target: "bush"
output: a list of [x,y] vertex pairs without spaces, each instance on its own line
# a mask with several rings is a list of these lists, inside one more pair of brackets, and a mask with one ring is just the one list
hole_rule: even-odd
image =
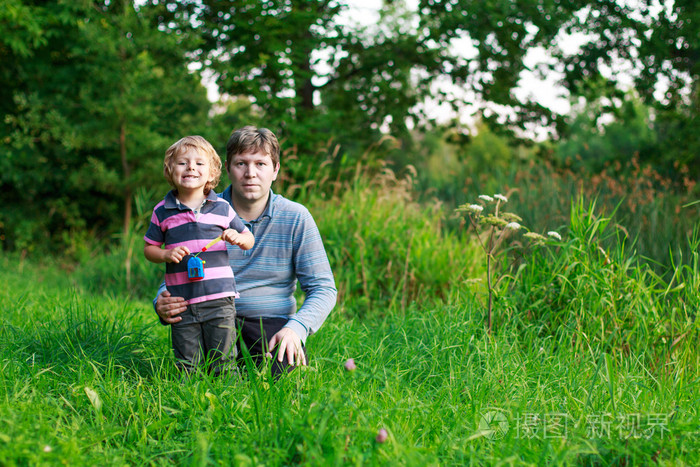
[[595,214],[595,203],[585,204],[581,198],[572,207],[568,232],[556,249],[541,247],[534,250],[526,259],[527,263],[516,280],[511,282],[510,299],[512,317],[525,333],[534,332],[539,336],[556,336],[561,343],[575,347],[578,352],[585,352],[592,347],[608,352],[621,352],[625,355],[648,355],[651,359],[670,358],[675,351],[682,355],[689,353],[698,332],[695,320],[697,315],[698,259],[697,249],[700,244],[696,233],[689,241],[691,251],[695,251],[688,263],[671,267],[666,281],[632,251],[625,238],[611,221],[611,217]]
[[479,250],[470,238],[444,229],[442,220],[444,215],[440,203],[422,205],[414,201],[413,187],[415,172],[410,169],[400,178],[387,166],[376,173],[358,168],[351,179],[343,184],[336,197],[328,201],[310,194],[308,205],[319,226],[334,273],[339,293],[338,303],[352,314],[384,313],[392,309],[405,308],[407,304],[415,301],[428,304],[447,299],[452,289],[461,287],[467,278],[483,275],[483,262],[478,260]]

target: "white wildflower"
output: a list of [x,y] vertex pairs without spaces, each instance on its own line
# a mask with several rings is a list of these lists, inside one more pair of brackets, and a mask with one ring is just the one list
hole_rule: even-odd
[[493,198],[487,195],[482,195],[484,194],[480,195],[479,194],[479,199],[481,199],[487,202],[493,202],[494,200]]
[[469,212],[478,213],[482,212],[484,208],[482,206],[475,204],[470,204],[468,207]]
[[518,230],[522,227],[521,226],[519,223],[515,222],[511,222],[507,224],[505,226],[507,229]]
[[499,200],[505,203],[506,202],[508,201],[507,197],[501,194],[496,194],[495,193],[494,198]]
[[52,450],[51,446],[47,445],[45,445],[43,449],[44,452],[47,453],[51,452]]
[[554,231],[550,231],[546,233],[548,234],[547,235],[556,239],[557,240],[561,241],[561,236],[558,232]]

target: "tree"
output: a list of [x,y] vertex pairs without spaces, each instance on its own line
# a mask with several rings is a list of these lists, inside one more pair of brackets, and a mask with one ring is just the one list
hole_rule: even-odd
[[[587,102],[581,109],[575,109],[572,118],[571,128],[557,146],[556,151],[560,163],[572,166],[579,170],[586,169],[596,174],[614,161],[649,160],[649,152],[656,150],[656,135],[650,125],[650,108],[645,105],[633,93],[627,93],[620,104],[615,107],[615,117],[610,116],[609,105],[603,105],[600,100]],[[607,117],[609,122],[601,121]]]
[[[27,51],[25,58],[10,47],[2,48],[3,60],[16,77],[9,88],[8,146],[3,149],[2,169],[0,203],[12,207],[2,214],[7,247],[27,247],[38,240],[57,241],[63,231],[88,228],[110,233],[116,231],[120,218],[122,232],[129,232],[134,188],[162,182],[162,159],[165,149],[175,140],[203,125],[209,105],[199,78],[188,72],[183,42],[188,39],[159,31],[147,15],[135,9],[130,1],[117,2],[24,2],[25,13],[32,16],[41,30],[37,37],[46,38]],[[20,202],[28,196],[40,202],[30,206]]]
[[379,135],[381,127],[386,126],[395,134],[407,135],[406,120],[415,110],[416,105],[430,92],[429,82],[442,71],[435,51],[418,43],[416,32],[407,26],[412,18],[402,1],[388,2],[382,9],[382,28],[352,30],[338,23],[339,15],[347,8],[337,0],[200,1],[192,2],[154,0],[149,5],[163,7],[172,14],[161,17],[161,27],[171,30],[186,30],[204,39],[190,54],[203,70],[214,71],[214,81],[222,93],[229,96],[249,96],[261,113],[266,125],[276,129],[306,156],[332,137],[349,146],[366,146]]
[[[558,130],[553,136],[566,138],[573,127],[571,118],[556,114],[533,101],[521,102],[513,92],[526,69],[525,58],[529,52],[538,49],[546,51],[553,60],[537,65],[534,70],[544,76],[553,73],[561,76],[560,82],[575,103],[581,97],[591,104],[605,102],[605,111],[621,120],[628,114],[625,94],[629,89],[628,79],[632,76],[632,85],[644,103],[654,110],[649,123],[659,135],[656,151],[647,152],[667,164],[678,159],[688,163],[700,154],[698,139],[690,137],[700,129],[697,122],[700,43],[700,12],[692,0],[669,1],[645,0],[630,3],[613,0],[501,0],[491,1],[461,0],[420,0],[419,5],[420,27],[429,31],[429,37],[438,48],[445,49],[454,45],[456,40],[467,38],[475,51],[468,58],[454,53],[447,67],[455,84],[471,88],[482,101],[486,120],[524,129],[530,123]],[[580,47],[571,47],[571,41],[581,41]]]

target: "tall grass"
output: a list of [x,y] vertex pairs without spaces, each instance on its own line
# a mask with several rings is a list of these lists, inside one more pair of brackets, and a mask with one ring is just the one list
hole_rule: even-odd
[[[441,205],[416,203],[411,172],[398,174],[378,165],[367,172],[361,167],[343,177],[329,177],[327,187],[288,188],[311,209],[324,238],[340,292],[339,304],[322,329],[307,342],[311,364],[274,383],[265,371],[243,370],[242,376],[182,378],[174,369],[167,328],[157,323],[149,300],[160,279],[132,264],[133,288],[122,282],[123,263],[118,260],[129,242],[118,242],[104,258],[87,252],[77,267],[47,260],[42,263],[8,255],[0,262],[0,360],[0,464],[5,465],[180,465],[330,465],[461,465],[465,464],[590,465],[700,464],[700,419],[697,392],[700,376],[698,310],[698,231],[689,237],[688,255],[670,260],[670,270],[661,275],[640,260],[610,211],[581,197],[557,222],[564,239],[556,244],[524,251],[519,264],[509,272],[495,303],[495,333],[485,334],[482,294],[468,285],[485,274],[485,258],[465,229],[448,229]],[[500,432],[485,425],[496,413],[504,423]],[[381,427],[390,435],[384,444],[374,439]],[[342,364],[353,357],[358,369],[347,372]]]
[[[521,172],[513,181],[512,187],[525,186],[529,188],[519,190],[520,198],[525,205],[535,206],[545,210],[548,204],[556,203],[554,207],[568,219],[570,215],[567,204],[568,200],[577,198],[596,199],[599,210],[613,214],[611,219],[625,236],[625,242],[634,248],[640,257],[650,260],[650,264],[660,263],[656,271],[661,271],[680,255],[687,256],[692,252],[687,241],[700,217],[698,206],[686,206],[697,199],[696,183],[687,176],[687,168],[680,168],[674,178],[660,174],[647,165],[642,167],[635,158],[624,164],[617,163],[597,173],[577,172],[567,169],[556,169],[546,164],[535,170]],[[550,216],[556,211],[550,210]]]
[[468,279],[483,274],[485,266],[481,260],[483,253],[473,247],[474,239],[454,232],[447,232],[442,225],[443,215],[440,204],[420,205],[413,198],[413,174],[410,170],[400,177],[387,167],[370,176],[358,169],[343,191],[329,201],[311,197],[309,204],[316,218],[329,253],[339,292],[339,302],[348,311],[356,315],[379,314],[405,308],[411,302],[433,303],[445,300],[452,289],[460,287]]
[[[181,465],[284,465],[503,464],[697,464],[698,458],[697,362],[682,372],[675,366],[663,372],[640,359],[594,348],[578,353],[553,336],[536,337],[509,326],[489,337],[483,331],[482,308],[468,296],[455,289],[441,306],[412,303],[403,310],[352,320],[340,313],[334,314],[318,335],[309,340],[310,365],[275,383],[264,373],[244,373],[243,379],[212,378],[204,374],[183,380],[173,369],[165,329],[154,321],[148,303],[108,299],[70,290],[64,278],[30,284],[3,268],[0,278],[13,286],[2,290],[0,402],[0,462],[4,465]],[[497,436],[482,426],[485,415],[496,412],[503,415],[508,428]],[[612,421],[609,433],[591,434],[591,421],[603,415]],[[39,267],[26,265],[24,273],[45,278]],[[385,444],[374,441],[380,427],[390,434]],[[353,356],[358,369],[348,373],[342,363]],[[640,417],[639,433],[623,422]]]
[[[476,199],[481,194],[503,193],[509,197],[509,209],[523,217],[523,224],[538,231],[557,230],[567,225],[571,216],[571,199],[596,200],[598,211],[610,213],[611,222],[637,260],[649,262],[656,274],[668,274],[670,265],[691,257],[692,251],[687,241],[700,217],[700,204],[695,203],[695,184],[680,167],[676,180],[664,176],[632,160],[625,166],[612,166],[595,175],[530,161],[511,165],[509,169],[497,169],[472,174],[465,178],[452,177],[452,184],[438,193],[424,190],[425,176],[410,166],[396,174],[388,164],[376,159],[374,152],[392,143],[391,137],[368,150],[360,162],[350,165],[336,147],[329,146],[327,155],[319,154],[319,165],[302,164],[293,152],[284,155],[287,166],[274,190],[310,207],[325,240],[337,248],[330,248],[341,289],[341,297],[353,298],[360,289],[367,302],[362,305],[397,303],[404,306],[420,293],[444,298],[444,290],[469,278],[484,276],[483,265],[469,237],[463,235],[464,219],[449,215],[457,205]],[[141,252],[142,240],[157,195],[144,189],[136,197],[137,205],[131,230],[101,241],[92,240],[92,235],[77,233],[68,251],[70,273],[77,283],[94,291],[125,291],[137,298],[149,298],[163,278],[163,271],[145,260]],[[450,247],[447,255],[432,254],[432,241],[438,237]],[[369,281],[367,274],[380,264],[387,269]],[[601,240],[603,248],[609,248],[618,238],[606,237]],[[438,194],[447,198],[429,197]]]
[[[564,239],[554,248],[539,248],[527,257],[518,277],[510,284],[509,298],[515,305],[512,316],[524,329],[536,329],[539,336],[554,336],[565,341],[574,351],[584,353],[593,347],[629,357],[633,355],[647,363],[660,368],[675,360],[694,355],[698,337],[697,315],[699,302],[698,238],[697,233],[688,239],[690,250],[695,252],[686,264],[673,264],[665,279],[627,249],[624,239],[611,223],[611,218],[595,213],[595,203],[586,204],[580,199],[572,208],[572,217]],[[697,364],[691,360],[687,364]],[[613,245],[606,248],[601,245]]]
[[[665,175],[633,159],[624,164],[615,163],[596,173],[583,168],[574,169],[555,166],[540,159],[514,162],[505,167],[501,166],[474,168],[466,160],[461,175],[453,177],[435,194],[452,208],[475,199],[480,194],[502,193],[508,196],[510,209],[522,216],[525,225],[536,226],[543,231],[556,230],[568,223],[572,199],[596,199],[598,208],[604,212],[613,213],[612,221],[626,237],[626,243],[635,249],[639,257],[655,266],[657,272],[664,271],[669,264],[691,254],[686,238],[692,233],[694,227],[700,220],[700,204],[694,204],[698,197],[697,184],[688,174],[687,168],[679,166],[675,174]],[[430,194],[431,180],[422,176],[421,185],[423,193]]]

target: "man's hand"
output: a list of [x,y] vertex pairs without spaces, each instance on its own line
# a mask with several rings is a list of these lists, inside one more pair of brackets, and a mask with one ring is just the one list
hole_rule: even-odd
[[173,324],[182,320],[182,317],[178,315],[186,310],[188,303],[181,297],[172,297],[169,291],[165,290],[158,297],[156,303],[156,312],[162,320],[169,324]]
[[[285,354],[290,365],[296,366],[301,365],[305,366],[307,364],[305,355],[300,338],[294,330],[285,327],[275,334],[270,340],[268,348],[273,349],[276,345],[280,345],[277,354],[277,361],[282,362]],[[272,359],[272,354],[268,352],[266,356]]]

